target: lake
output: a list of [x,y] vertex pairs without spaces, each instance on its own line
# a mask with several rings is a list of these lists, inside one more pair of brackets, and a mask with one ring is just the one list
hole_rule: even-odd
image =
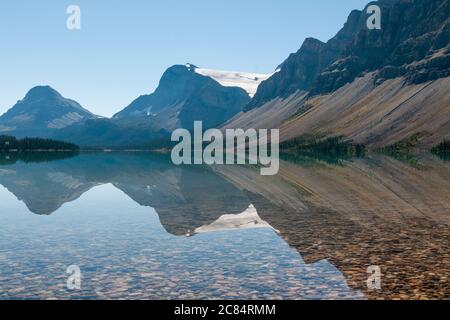
[[[174,166],[167,155],[140,152],[105,153],[10,155],[0,153],[0,299],[396,299],[450,299],[450,163],[430,154],[395,159],[384,155],[370,155],[364,158],[336,159],[296,157],[282,160],[278,176],[261,176],[258,168],[243,166]],[[69,288],[69,266],[77,266],[81,273],[80,288]],[[380,269],[380,288],[373,288],[370,284],[372,266]]]

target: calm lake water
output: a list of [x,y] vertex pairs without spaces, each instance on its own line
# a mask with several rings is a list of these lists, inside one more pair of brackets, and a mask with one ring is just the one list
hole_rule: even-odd
[[[422,155],[417,158],[397,159],[374,154],[364,159],[340,160],[295,158],[282,162],[279,176],[261,177],[258,168],[239,166],[173,166],[168,156],[142,153],[84,153],[73,157],[41,155],[27,156],[19,160],[17,155],[0,155],[0,299],[237,299],[377,299],[450,298],[450,163],[431,155]],[[77,265],[81,272],[81,289],[69,289],[67,267]],[[369,266],[378,266],[381,271],[381,289],[370,288],[367,284]]]

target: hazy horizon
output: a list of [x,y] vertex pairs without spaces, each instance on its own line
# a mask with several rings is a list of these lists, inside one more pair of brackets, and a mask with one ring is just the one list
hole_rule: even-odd
[[[125,3],[117,1],[100,1],[93,3],[85,0],[73,1],[62,1],[56,4],[48,0],[30,3],[20,0],[0,3],[0,33],[4,47],[2,54],[0,84],[4,90],[0,100],[0,114],[4,113],[26,94],[28,90],[37,85],[49,85],[66,97],[75,100],[93,113],[108,117],[119,111],[140,95],[152,93],[166,68],[176,64],[192,63],[200,67],[223,70],[270,73],[291,53],[297,51],[306,37],[313,37],[326,41],[335,35],[345,22],[352,9],[362,9],[369,0],[352,0],[341,3],[319,0],[313,2],[286,0],[278,1],[275,9],[272,1],[261,1],[257,4],[234,1],[198,1],[194,3],[182,3],[174,1],[136,1]],[[69,31],[66,27],[66,9],[71,3],[81,7],[81,30]]]

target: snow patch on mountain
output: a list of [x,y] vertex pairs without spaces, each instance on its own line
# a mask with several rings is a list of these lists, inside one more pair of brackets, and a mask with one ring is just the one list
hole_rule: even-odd
[[253,97],[256,93],[258,87],[262,81],[266,80],[273,75],[273,73],[267,74],[253,73],[233,71],[226,71],[210,69],[199,68],[189,63],[185,65],[190,69],[201,75],[210,77],[218,82],[223,86],[230,87],[239,87],[243,89],[248,93],[250,97]]
[[55,129],[60,129],[68,126],[74,123],[81,121],[83,118],[83,116],[76,112],[71,112],[66,114],[59,118],[55,119],[52,121],[48,123],[48,128]]

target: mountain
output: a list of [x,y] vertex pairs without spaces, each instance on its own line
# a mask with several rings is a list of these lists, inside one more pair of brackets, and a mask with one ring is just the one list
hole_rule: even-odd
[[4,115],[0,117],[0,134],[22,137],[27,136],[47,137],[70,142],[86,147],[127,147],[158,146],[167,142],[171,131],[177,128],[191,129],[195,120],[202,120],[204,129],[220,126],[224,128],[280,128],[283,142],[307,134],[319,137],[330,136],[342,136],[373,149],[400,143],[427,149],[450,137],[450,23],[450,0],[381,0],[369,3],[381,7],[381,30],[369,30],[367,9],[352,11],[342,29],[327,43],[308,37],[297,52],[292,54],[271,74],[260,74],[203,69],[191,64],[172,66],[165,71],[157,88],[153,93],[141,96],[110,119],[96,117],[74,101],[66,99],[50,87],[36,87]]
[[[190,64],[185,65],[175,65],[166,70],[161,79],[158,87],[154,93],[139,97],[123,110],[115,115],[113,119],[138,118],[143,118],[153,123],[160,129],[171,131],[180,127],[191,129],[195,120],[202,120],[204,128],[209,128],[217,126],[229,119],[242,110],[243,106],[249,102],[250,98],[248,93],[239,86],[242,82],[235,81],[236,86],[231,86],[228,81],[226,86],[209,76],[208,72],[201,74],[202,70]],[[243,86],[247,85],[252,79],[247,79]]]
[[289,56],[279,67],[279,71],[261,83],[255,95],[242,112],[225,124],[224,128],[242,127],[273,128],[280,127],[282,140],[291,139],[303,134],[326,135],[342,135],[375,148],[381,147],[421,135],[419,145],[426,147],[434,145],[450,134],[449,86],[450,68],[450,0],[384,0],[370,3],[381,7],[381,30],[369,30],[365,24],[369,16],[366,9],[352,11],[342,29],[326,43],[312,38],[306,39],[299,51]]
[[181,128],[192,129],[195,120],[202,120],[204,129],[219,126],[241,111],[250,100],[250,95],[255,92],[262,79],[267,79],[269,75],[219,71],[198,68],[190,64],[184,65],[174,65],[165,71],[155,92],[148,95],[142,95],[110,119],[90,119],[55,132],[52,138],[71,142],[86,147],[161,147],[166,146],[174,129]]
[[157,88],[154,93],[141,96],[110,119],[97,117],[82,107],[75,101],[64,98],[55,90],[47,86],[41,86],[31,89],[25,97],[0,118],[0,134],[22,137],[29,136],[55,139],[70,142],[85,147],[147,147],[164,146],[169,140],[171,131],[178,128],[192,129],[195,120],[203,120],[203,129],[217,127],[241,111],[250,100],[260,83],[271,75],[237,72],[220,71],[209,69],[202,69],[190,64],[171,66],[163,75]]
[[110,119],[106,118],[90,119],[54,132],[51,138],[77,144],[82,147],[103,148],[107,147],[116,148],[141,148],[145,147],[157,148],[167,146],[167,142],[170,138],[170,132],[158,128],[155,123],[149,121],[145,118],[133,117],[135,118],[117,119]]
[[66,99],[62,95],[52,88],[48,86],[38,86],[31,89],[22,100],[18,101],[13,107],[0,117],[0,134],[13,135],[17,137],[33,136],[40,137],[50,137],[54,131],[86,120],[95,118],[97,117],[84,108],[74,100]]

